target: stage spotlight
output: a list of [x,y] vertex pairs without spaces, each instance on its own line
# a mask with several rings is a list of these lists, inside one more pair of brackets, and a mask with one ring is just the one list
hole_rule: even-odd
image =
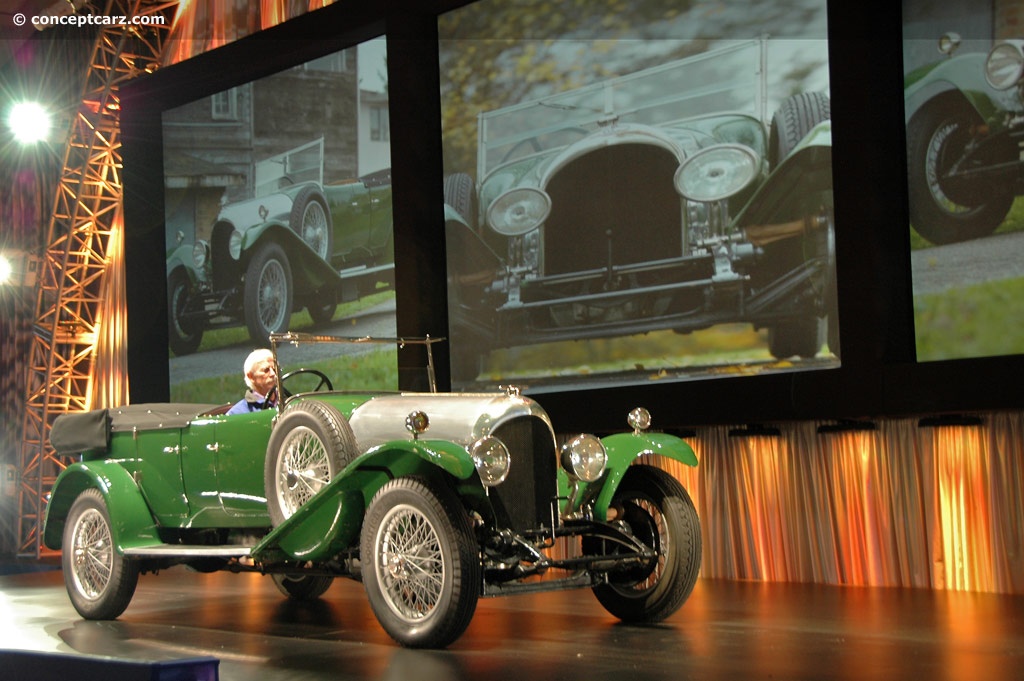
[[13,268],[11,262],[4,253],[0,253],[0,286],[7,284],[12,279],[13,273]]
[[51,125],[50,115],[42,105],[34,102],[20,102],[13,106],[8,116],[8,125],[17,141],[23,144],[33,144],[46,139],[49,133]]
[[37,281],[40,259],[24,251],[15,249],[0,250],[0,287],[34,287]]

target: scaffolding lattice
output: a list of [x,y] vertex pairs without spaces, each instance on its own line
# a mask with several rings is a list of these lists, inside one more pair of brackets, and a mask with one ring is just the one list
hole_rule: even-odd
[[128,18],[128,25],[102,25],[90,60],[82,98],[68,136],[63,165],[39,273],[33,340],[29,351],[25,409],[19,467],[18,510],[18,556],[39,558],[47,552],[41,538],[47,498],[55,478],[70,462],[56,454],[49,445],[49,429],[58,415],[107,405],[92,405],[96,352],[103,322],[100,312],[111,262],[110,249],[121,223],[122,198],[118,86],[124,82],[158,66],[178,2],[155,2],[151,0],[108,0],[95,16]]

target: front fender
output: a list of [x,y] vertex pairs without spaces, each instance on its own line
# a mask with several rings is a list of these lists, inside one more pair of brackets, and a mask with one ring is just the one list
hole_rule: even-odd
[[175,248],[167,258],[166,270],[169,277],[176,270],[181,269],[185,271],[192,282],[195,283],[197,279],[197,274],[192,259],[192,252],[193,246],[190,244],[181,244]]
[[454,222],[459,223],[468,228],[470,226],[466,219],[452,206],[446,203],[443,205],[444,213],[445,224]]
[[1005,91],[996,90],[989,85],[985,77],[985,62],[988,55],[980,53],[971,53],[945,60],[933,66],[910,73],[905,77],[904,104],[905,122],[909,124],[915,114],[930,102],[948,93],[954,93],[973,107],[984,121],[992,127],[992,133],[997,132],[1005,127],[1001,116],[1005,111],[1021,109],[1021,104],[1016,96],[1017,88],[1012,88]]
[[470,479],[475,470],[471,457],[463,447],[447,441],[435,440],[410,440],[385,443],[372,448],[352,462],[348,467],[291,516],[269,533],[251,552],[255,559],[270,561],[284,557],[305,561],[326,561],[346,548],[357,545],[365,511],[376,492],[390,479],[413,475],[434,476],[445,473],[460,480]]
[[78,462],[69,466],[60,474],[53,486],[46,512],[43,539],[48,548],[58,550],[62,548],[63,531],[67,516],[73,503],[82,491],[91,488],[98,489],[103,496],[110,518],[113,543],[119,552],[135,546],[152,545],[159,540],[155,521],[141,491],[129,472],[116,463],[108,461]]
[[319,256],[304,240],[283,222],[272,220],[248,228],[242,234],[242,245],[243,261],[247,261],[256,247],[267,240],[275,241],[284,249],[290,261],[290,267],[296,291],[300,293],[318,289],[327,284],[337,284],[340,280],[338,272],[326,261]]
[[597,518],[603,520],[607,518],[607,512],[613,497],[628,469],[637,458],[643,455],[656,455],[675,460],[692,467],[698,466],[698,460],[691,446],[683,440],[675,436],[663,433],[621,433],[602,438],[608,457],[607,471],[600,481],[601,488],[596,497],[594,511]]

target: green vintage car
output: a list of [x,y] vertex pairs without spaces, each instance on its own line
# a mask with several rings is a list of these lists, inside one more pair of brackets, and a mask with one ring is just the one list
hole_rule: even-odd
[[[678,610],[693,589],[701,562],[701,531],[694,504],[677,479],[652,463],[652,454],[696,466],[694,451],[680,438],[649,430],[650,414],[640,407],[628,414],[632,433],[558,436],[544,408],[514,388],[494,393],[370,393],[335,391],[330,378],[315,370],[299,369],[279,378],[279,391],[288,397],[276,409],[226,416],[227,404],[143,404],[60,416],[51,428],[51,443],[59,454],[81,456],[56,479],[47,509],[44,538],[47,547],[61,551],[67,591],[76,610],[87,619],[115,619],[128,607],[140,574],[183,564],[198,570],[269,573],[281,591],[296,600],[317,598],[340,576],[361,580],[380,625],[400,644],[412,647],[446,647],[468,627],[480,597],[569,588],[590,588],[607,610],[625,622],[658,622]],[[369,340],[275,333],[271,346],[365,341]],[[431,339],[389,339],[427,347],[428,376],[433,376]],[[313,389],[291,394],[288,387],[311,377]]]
[[391,197],[391,175],[389,169],[355,179],[322,185],[313,181],[288,186],[273,194],[225,205],[217,216],[209,239],[186,244],[182,234],[167,260],[168,334],[170,348],[178,357],[196,351],[206,330],[244,325],[255,343],[265,345],[269,334],[288,330],[292,312],[305,307],[315,323],[331,321],[338,303],[352,301],[394,283],[394,254]]

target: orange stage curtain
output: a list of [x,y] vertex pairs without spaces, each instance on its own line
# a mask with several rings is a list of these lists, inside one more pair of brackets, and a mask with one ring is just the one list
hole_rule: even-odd
[[701,463],[694,469],[660,459],[686,485],[699,510],[704,538],[703,576],[739,580],[811,582],[845,585],[925,588],[1024,594],[1024,413],[987,414],[980,426],[919,427],[916,419],[880,421],[876,430],[818,434],[816,422],[785,424],[779,437],[730,437],[728,427],[701,429],[691,441]]

